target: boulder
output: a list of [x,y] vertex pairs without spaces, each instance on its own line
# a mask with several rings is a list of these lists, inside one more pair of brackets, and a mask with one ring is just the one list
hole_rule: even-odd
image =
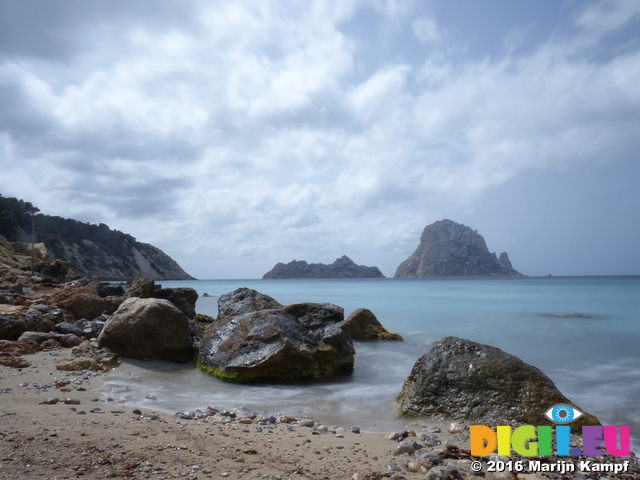
[[38,273],[45,276],[50,277],[56,281],[63,282],[65,279],[71,265],[71,261],[65,261],[57,259],[52,261],[42,261],[35,265],[34,270]]
[[124,301],[124,298],[115,296],[108,296],[104,298],[104,308],[103,313],[107,315],[112,315],[119,307]]
[[367,309],[360,308],[353,312],[346,320],[350,335],[353,340],[404,340],[399,334],[388,332],[381,324],[373,313]]
[[238,382],[285,382],[306,379],[317,379],[332,376],[352,373],[355,353],[344,318],[343,308],[334,305],[305,303],[287,306],[282,308],[261,310],[230,317],[223,317],[209,327],[199,349],[198,366],[205,371],[226,380]]
[[[474,421],[490,424],[509,422],[518,422],[533,425],[548,425],[553,424],[543,413],[555,404],[566,404],[579,408],[562,394],[544,373],[520,359],[497,348],[454,337],[447,337],[436,343],[429,352],[418,359],[397,398],[401,414],[407,416],[430,416],[439,419],[454,419]],[[575,428],[584,425],[599,425],[598,419],[584,411],[584,416],[571,424]]]
[[193,319],[196,315],[196,311],[195,307],[198,296],[197,292],[192,288],[182,287],[180,288],[162,288],[154,293],[153,298],[159,298],[168,300],[172,303],[189,318]]
[[79,337],[83,336],[83,329],[78,326],[77,324],[73,324],[65,321],[58,324],[55,327],[58,333],[63,334],[71,334],[75,335]]
[[218,300],[218,318],[228,317],[261,310],[272,309],[278,309],[284,307],[271,297],[251,289],[245,287],[241,287],[232,292],[220,296]]
[[153,297],[156,290],[160,288],[160,285],[156,286],[154,280],[146,278],[137,278],[126,283],[126,296],[129,298],[133,297],[144,298],[149,298]]
[[111,316],[104,326],[97,340],[98,346],[108,348],[117,354],[126,357],[139,359],[156,358],[179,362],[188,362],[192,356],[192,346],[189,331],[189,319],[180,310],[167,300],[150,298],[146,299],[138,298],[130,298],[125,300],[115,313]]
[[30,331],[43,332],[45,328],[42,315],[38,310],[26,306],[0,305],[0,339],[11,340],[16,340],[25,332]]
[[49,340],[54,340],[64,347],[68,348],[80,345],[84,341],[72,333],[66,334],[47,332],[24,332],[17,341],[24,342],[33,342],[40,345]]
[[73,285],[65,285],[55,290],[49,297],[48,303],[64,310],[71,314],[77,319],[83,319],[92,320],[102,314],[104,307],[104,301],[93,288]]
[[100,334],[106,322],[103,320],[91,320],[91,321],[83,319],[77,322],[76,326],[81,329],[81,336],[90,339],[97,338]]
[[146,278],[138,278],[128,283],[126,298],[138,297],[139,298],[155,298],[168,300],[172,303],[189,318],[194,318],[196,314],[195,305],[198,298],[197,292],[192,288],[185,287],[181,288],[161,288],[161,285],[156,285],[154,281]]
[[56,363],[56,369],[64,371],[77,371],[86,369],[96,371],[107,371],[119,366],[116,354],[105,348],[97,348],[88,342],[84,342],[71,350],[71,355],[60,360]]
[[95,288],[100,297],[104,298],[112,296],[115,297],[120,297],[125,295],[125,290],[122,284],[118,283],[118,284],[103,282],[96,282]]

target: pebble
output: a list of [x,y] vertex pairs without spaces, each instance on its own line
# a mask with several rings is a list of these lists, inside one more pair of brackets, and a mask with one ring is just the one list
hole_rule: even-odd
[[57,398],[49,398],[40,402],[38,403],[48,405],[57,404],[60,400]]
[[360,434],[361,432],[360,428],[356,426],[350,428],[350,432],[356,434]]
[[393,464],[386,464],[386,468],[390,471],[398,472],[402,471],[397,465]]
[[449,480],[450,478],[448,474],[447,474],[445,470],[439,467],[434,467],[428,471],[426,475],[426,480]]
[[396,456],[402,454],[407,454],[412,455],[416,452],[415,451],[410,445],[406,444],[399,444],[396,449],[392,452],[392,455]]
[[300,421],[299,424],[302,427],[312,427],[316,424],[315,423],[313,420],[309,419],[304,419]]

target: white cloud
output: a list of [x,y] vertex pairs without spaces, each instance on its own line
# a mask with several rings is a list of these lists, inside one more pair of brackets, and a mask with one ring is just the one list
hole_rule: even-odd
[[424,43],[436,43],[441,41],[441,33],[434,19],[430,17],[422,17],[413,21],[412,28],[416,36]]
[[[575,21],[582,28],[540,43],[525,55],[512,48],[504,57],[472,59],[455,56],[456,46],[411,58],[401,52],[380,58],[343,25],[360,20],[357,3],[292,3],[286,9],[281,3],[193,2],[195,20],[167,28],[123,20],[88,40],[90,48],[64,63],[27,57],[0,61],[0,82],[18,93],[0,97],[0,139],[3,174],[0,185],[3,194],[24,197],[48,213],[102,221],[176,254],[198,277],[248,275],[199,270],[205,256],[225,265],[247,258],[243,272],[267,270],[278,260],[332,261],[337,255],[358,253],[372,264],[382,251],[403,257],[415,247],[415,234],[426,222],[471,209],[491,189],[533,170],[588,165],[639,150],[640,50],[628,49],[593,61],[587,48],[594,32],[625,27],[638,11],[629,3],[607,2],[586,8]],[[426,43],[442,42],[443,27],[424,12],[416,17],[418,3],[376,2],[372,5]]]

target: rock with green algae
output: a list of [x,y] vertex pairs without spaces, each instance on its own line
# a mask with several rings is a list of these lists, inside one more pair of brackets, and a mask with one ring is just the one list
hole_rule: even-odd
[[341,307],[329,304],[306,303],[286,306],[281,308],[261,310],[233,316],[220,317],[209,328],[200,346],[197,365],[203,370],[225,380],[241,383],[260,382],[285,382],[316,379],[352,373],[355,353]]
[[[455,337],[446,337],[435,344],[430,351],[418,359],[397,398],[401,414],[407,416],[426,416],[444,419],[459,419],[492,424],[506,421],[535,425],[549,425],[553,424],[545,415],[545,411],[557,404],[564,404],[579,408],[564,396],[543,372],[498,348]],[[578,429],[584,425],[600,425],[598,418],[583,411],[583,416],[572,423],[572,429]]]
[[347,318],[346,322],[348,326],[352,340],[398,340],[402,341],[403,339],[399,334],[390,332],[381,324],[373,313],[369,309],[360,308],[355,311]]

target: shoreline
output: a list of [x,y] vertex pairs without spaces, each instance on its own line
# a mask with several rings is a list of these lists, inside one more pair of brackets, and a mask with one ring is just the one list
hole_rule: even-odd
[[[466,427],[460,423],[458,433],[451,433],[423,420],[407,419],[407,431],[378,433],[351,431],[350,427],[322,425],[312,419],[281,414],[260,416],[237,410],[219,410],[222,406],[207,407],[196,415],[172,414],[137,405],[127,398],[126,391],[109,394],[105,389],[104,374],[87,371],[58,371],[54,362],[70,353],[70,349],[57,349],[23,356],[32,366],[20,368],[0,366],[0,477],[4,479],[69,479],[79,477],[94,479],[118,478],[167,480],[177,478],[197,479],[240,478],[299,479],[336,479],[369,480],[385,478],[415,480],[433,479],[538,480],[557,478],[550,474],[530,473],[487,472],[487,461],[480,475],[474,475],[470,470],[473,457],[469,457]],[[604,462],[631,461],[633,470],[628,473],[601,476],[576,472],[576,478],[635,478],[640,472],[636,456],[620,459],[608,457],[598,460]],[[572,459],[548,457],[543,463],[568,462]],[[125,370],[131,365],[125,364],[116,368]],[[493,455],[492,460],[509,460]],[[573,474],[561,478],[575,478]]]
[[[129,404],[126,399],[104,400],[102,374],[86,371],[68,372],[56,370],[55,361],[69,353],[71,349],[60,349],[23,356],[32,366],[18,369],[0,365],[0,477],[7,478],[120,478],[350,478],[358,474],[362,478],[389,476],[401,472],[404,478],[424,478],[424,473],[408,473],[404,464],[410,458],[405,455],[393,455],[399,444],[382,433],[352,433],[349,428],[318,425],[283,415],[272,423],[237,415],[233,418],[223,411],[211,410],[202,418],[187,419],[171,414]],[[435,449],[444,452],[453,439],[447,432],[437,434],[444,442]],[[51,398],[59,398],[58,403],[47,403]]]

